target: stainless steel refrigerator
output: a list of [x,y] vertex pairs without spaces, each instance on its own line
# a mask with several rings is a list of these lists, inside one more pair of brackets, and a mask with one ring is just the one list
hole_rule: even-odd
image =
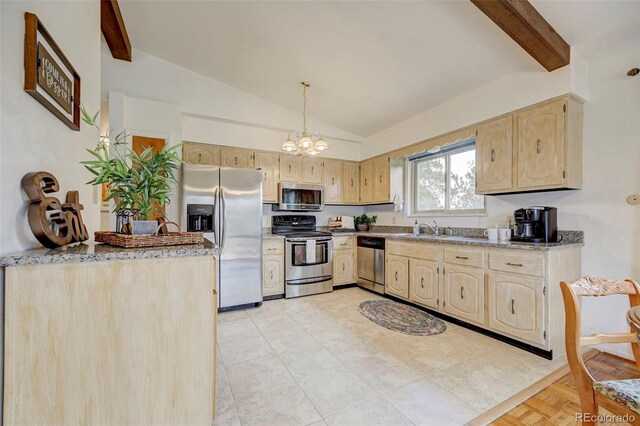
[[263,301],[262,288],[262,186],[261,172],[254,170],[190,164],[183,164],[181,184],[182,229],[205,232],[205,237],[221,248],[222,253],[217,260],[219,304],[220,308],[252,304],[259,304]]

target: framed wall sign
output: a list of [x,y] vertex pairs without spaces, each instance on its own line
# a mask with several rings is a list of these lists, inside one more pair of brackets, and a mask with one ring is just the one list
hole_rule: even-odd
[[24,90],[33,97],[69,127],[74,130],[78,131],[80,127],[80,88],[81,78],[71,64],[55,41],[34,13],[25,13]]

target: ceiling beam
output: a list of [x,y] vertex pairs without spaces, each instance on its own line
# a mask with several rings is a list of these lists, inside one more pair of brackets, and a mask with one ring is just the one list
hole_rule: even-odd
[[132,58],[131,46],[119,6],[117,0],[101,0],[101,30],[108,46],[114,58],[131,62]]
[[527,0],[469,0],[476,6],[516,42],[548,71],[552,71],[570,63],[570,46],[554,29]]

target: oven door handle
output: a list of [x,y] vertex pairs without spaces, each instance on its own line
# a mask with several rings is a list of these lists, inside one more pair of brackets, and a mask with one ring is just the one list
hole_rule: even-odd
[[309,240],[314,240],[317,242],[324,242],[331,241],[333,237],[314,237],[308,238],[310,237],[305,238],[303,237],[301,238],[287,238],[286,241],[289,242],[305,242]]
[[332,279],[334,277],[331,275],[326,275],[324,276],[311,278],[294,280],[288,281],[285,283],[288,285],[302,285],[318,283],[328,281]]

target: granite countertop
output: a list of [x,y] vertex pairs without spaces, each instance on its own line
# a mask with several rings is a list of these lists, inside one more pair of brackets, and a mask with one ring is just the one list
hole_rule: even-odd
[[423,234],[416,236],[410,233],[377,232],[373,231],[365,232],[337,232],[333,233],[333,237],[354,235],[359,236],[379,237],[387,239],[393,239],[448,244],[503,248],[514,249],[544,251],[577,247],[582,247],[584,244],[582,237],[582,233],[577,231],[570,231],[560,232],[563,237],[563,241],[556,243],[530,243],[511,241],[490,241],[486,238],[475,236],[436,236],[429,234]]
[[204,244],[183,245],[140,248],[122,248],[90,241],[68,245],[54,249],[42,248],[0,256],[0,267],[6,267],[22,265],[62,263],[74,263],[122,260],[166,258],[202,256],[216,256],[220,254],[220,248],[214,247],[213,243],[205,239]]

